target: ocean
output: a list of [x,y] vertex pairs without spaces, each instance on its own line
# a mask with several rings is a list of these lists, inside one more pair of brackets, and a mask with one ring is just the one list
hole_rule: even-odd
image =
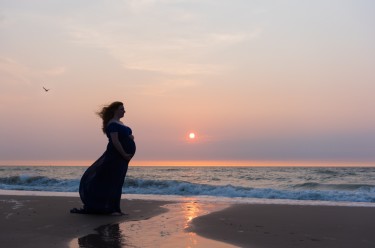
[[[128,196],[141,196],[145,198],[188,197],[202,198],[214,200],[222,199],[246,202],[265,202],[309,204],[315,203],[337,205],[362,206],[375,206],[375,167],[223,167],[174,167],[130,166],[128,172],[123,189],[123,193]],[[50,192],[53,196],[53,192],[67,193],[78,192],[80,178],[87,167],[77,166],[0,166],[0,190],[7,191],[30,192]]]

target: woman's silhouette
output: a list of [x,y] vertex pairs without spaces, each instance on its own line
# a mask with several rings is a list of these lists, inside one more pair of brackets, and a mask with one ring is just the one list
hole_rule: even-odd
[[71,213],[94,214],[105,214],[122,215],[123,213],[120,208],[120,204],[122,189],[127,171],[129,162],[134,155],[136,150],[134,139],[131,129],[123,124],[120,120],[125,115],[125,109],[122,102],[114,102],[109,105],[102,108],[98,115],[102,118],[103,122],[102,130],[107,136],[109,140],[106,150],[103,155],[88,168],[83,175],[80,182],[79,193],[84,206],[80,209],[75,208],[71,209]]

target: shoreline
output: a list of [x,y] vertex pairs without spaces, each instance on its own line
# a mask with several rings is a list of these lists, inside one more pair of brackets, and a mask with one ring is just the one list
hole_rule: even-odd
[[143,199],[121,199],[122,210],[130,214],[126,216],[114,216],[70,214],[69,210],[74,207],[81,207],[81,202],[78,196],[0,195],[0,209],[2,214],[0,224],[0,242],[7,247],[61,247],[78,248],[93,241],[110,240],[117,248],[125,244],[135,247],[167,247],[193,247],[197,248],[210,247],[230,248],[237,247],[261,247],[265,248],[288,247],[328,247],[333,248],[344,247],[357,247],[362,248],[375,247],[375,237],[372,232],[375,228],[375,207],[353,206],[269,204],[228,201],[205,201],[199,198],[188,197],[171,200],[161,200],[151,196],[143,196]]
[[[266,205],[281,205],[304,206],[326,206],[349,207],[366,207],[375,208],[375,202],[358,202],[340,201],[306,200],[282,199],[256,198],[229,197],[215,196],[192,196],[170,195],[135,194],[122,194],[122,199],[135,200],[149,200],[167,202],[182,202],[194,200],[194,201],[207,202],[216,202],[232,204],[232,205],[239,204],[253,204],[257,205],[261,204]],[[6,190],[0,189],[0,196],[41,196],[64,197],[79,197],[79,192],[69,192],[47,191],[37,191],[15,190]]]

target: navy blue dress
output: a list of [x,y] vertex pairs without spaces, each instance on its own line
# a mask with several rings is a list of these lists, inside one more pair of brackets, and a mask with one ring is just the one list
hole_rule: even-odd
[[124,159],[113,145],[110,135],[110,133],[117,132],[118,134],[119,140],[126,153],[131,154],[135,154],[136,146],[133,139],[128,136],[132,134],[132,130],[128,127],[118,123],[112,122],[106,129],[106,134],[109,140],[106,150],[103,155],[88,168],[83,175],[80,182],[79,193],[84,206],[81,213],[108,214],[115,212],[121,212],[120,204],[122,189],[127,171],[129,161]]

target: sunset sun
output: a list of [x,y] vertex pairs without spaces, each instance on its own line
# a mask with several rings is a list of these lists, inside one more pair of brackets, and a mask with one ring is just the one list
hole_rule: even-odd
[[194,132],[190,132],[189,135],[189,139],[193,140],[194,139],[196,138],[196,134]]
[[186,132],[184,137],[185,141],[191,144],[196,143],[201,140],[199,139],[202,137],[198,136],[197,132],[196,132],[192,130],[191,130],[187,132]]

